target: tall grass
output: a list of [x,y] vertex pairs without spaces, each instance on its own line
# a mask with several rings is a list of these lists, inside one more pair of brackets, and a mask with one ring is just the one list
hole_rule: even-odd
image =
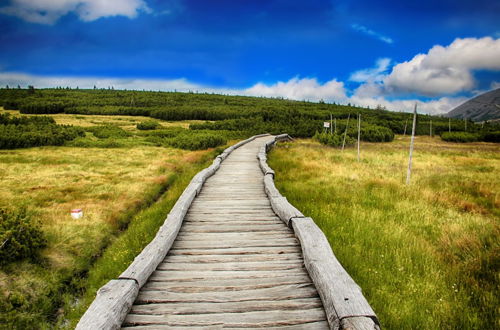
[[408,138],[400,138],[389,144],[362,144],[362,162],[357,162],[355,149],[348,149],[343,153],[310,140],[302,140],[292,144],[281,145],[270,153],[270,165],[275,169],[277,186],[284,195],[305,214],[312,217],[328,238],[336,256],[360,286],[386,329],[491,329],[500,327],[498,316],[500,303],[498,294],[500,262],[499,227],[500,148],[492,144],[479,143],[466,145],[456,145],[425,137],[417,137],[411,186],[404,185]]

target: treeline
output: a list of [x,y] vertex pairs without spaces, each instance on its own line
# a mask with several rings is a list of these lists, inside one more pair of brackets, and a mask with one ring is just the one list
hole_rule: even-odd
[[49,117],[13,117],[6,114],[0,114],[0,149],[10,149],[52,145],[62,145],[67,141],[75,139],[76,137],[85,135],[83,129],[71,126],[57,125],[53,119]]
[[[157,119],[173,121],[188,120],[201,120],[210,122],[190,126],[194,130],[220,130],[243,131],[247,133],[269,133],[276,134],[286,132],[297,137],[312,137],[316,131],[321,131],[325,121],[329,121],[331,114],[339,126],[344,125],[348,117],[361,114],[364,123],[378,127],[384,127],[391,130],[394,134],[411,134],[412,114],[408,113],[365,108],[348,105],[329,104],[322,102],[318,103],[270,98],[218,95],[217,94],[111,90],[49,89],[0,89],[0,104],[6,109],[16,109],[27,114],[50,114],[57,113],[103,115],[122,115],[145,116]],[[460,120],[419,114],[416,129],[416,135],[438,135],[448,131],[457,132],[480,133],[500,131],[500,123],[487,122],[480,125]]]

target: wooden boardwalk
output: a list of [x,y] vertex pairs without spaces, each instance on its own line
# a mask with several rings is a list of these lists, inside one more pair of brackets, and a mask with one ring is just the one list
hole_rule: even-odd
[[263,175],[256,157],[260,147],[273,137],[262,137],[242,146],[231,153],[215,174],[206,181],[200,193],[191,205],[175,242],[165,258],[160,264],[140,291],[122,326],[127,329],[141,329],[192,327],[215,329],[222,328],[255,328],[260,327],[290,329],[329,329],[322,301],[304,266],[301,248],[292,231],[275,215],[264,189]]

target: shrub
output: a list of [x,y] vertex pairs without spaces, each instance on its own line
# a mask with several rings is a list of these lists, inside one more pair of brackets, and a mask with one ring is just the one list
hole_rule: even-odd
[[213,148],[227,143],[226,138],[217,133],[207,132],[198,132],[188,131],[178,135],[175,137],[168,140],[168,144],[174,147],[182,149],[193,150],[200,150],[209,148]]
[[37,256],[40,249],[46,245],[46,240],[39,226],[29,215],[24,208],[14,212],[0,208],[0,265],[4,265],[13,261],[26,258],[33,258]]
[[[373,142],[389,142],[393,141],[394,137],[394,132],[390,129],[385,127],[374,125],[369,125],[361,128],[361,135],[360,137],[362,141]],[[357,136],[357,131],[356,134]]]
[[[344,135],[336,134],[322,133],[316,132],[316,133],[313,138],[322,144],[334,147],[341,147],[343,143],[344,139]],[[357,141],[348,135],[346,136],[345,145],[347,146],[352,145]]]
[[482,140],[488,142],[494,142],[499,143],[500,141],[500,131],[495,131],[493,132],[488,132],[484,134]]
[[142,130],[156,130],[154,129],[158,128],[159,124],[157,121],[152,121],[145,121],[140,123],[136,125],[137,129]]
[[441,139],[448,142],[456,142],[460,143],[475,142],[480,140],[480,135],[466,132],[443,132],[441,135]]
[[48,117],[11,117],[8,115],[0,115],[0,149],[5,149],[24,148],[37,146],[54,145],[61,145],[68,141],[72,140],[79,136],[83,136],[84,132],[81,128],[62,125],[56,125],[53,119]]

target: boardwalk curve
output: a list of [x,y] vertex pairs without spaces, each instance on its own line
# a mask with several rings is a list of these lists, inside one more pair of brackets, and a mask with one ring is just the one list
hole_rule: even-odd
[[[361,291],[336,260],[324,236],[311,219],[305,217],[282,197],[274,186],[274,172],[266,163],[266,153],[277,141],[289,137],[264,135],[251,138],[229,148],[215,160],[213,165],[196,176],[175,205],[156,237],[117,280],[113,280],[100,289],[95,300],[78,324],[77,329],[106,328],[146,329],[188,327],[217,329],[222,328],[347,329],[373,329],[378,327],[375,315],[362,296]],[[317,248],[327,250],[318,254]]]

